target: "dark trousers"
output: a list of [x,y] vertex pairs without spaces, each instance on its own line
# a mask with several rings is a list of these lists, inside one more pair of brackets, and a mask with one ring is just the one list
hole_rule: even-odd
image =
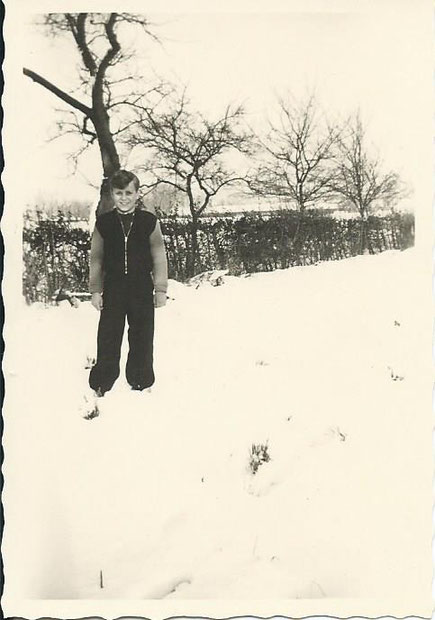
[[126,368],[126,379],[130,385],[141,389],[151,386],[155,380],[153,368],[154,305],[152,286],[142,282],[138,283],[130,280],[127,277],[118,282],[105,286],[103,297],[103,307],[100,317],[97,340],[97,360],[90,373],[89,384],[92,389],[99,390],[103,393],[110,390],[120,374],[120,360],[121,348],[126,316],[129,327],[128,332],[129,350]]

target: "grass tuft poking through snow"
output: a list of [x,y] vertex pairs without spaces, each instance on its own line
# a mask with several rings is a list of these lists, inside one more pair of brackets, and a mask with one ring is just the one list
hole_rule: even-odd
[[249,461],[249,469],[254,476],[262,464],[269,462],[271,458],[269,454],[269,449],[267,442],[263,444],[252,444],[250,452]]

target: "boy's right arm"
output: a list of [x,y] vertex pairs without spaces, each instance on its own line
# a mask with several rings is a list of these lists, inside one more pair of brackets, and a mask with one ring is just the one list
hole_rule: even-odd
[[99,311],[102,310],[103,304],[103,299],[102,295],[103,289],[103,268],[104,246],[104,240],[97,228],[95,227],[91,240],[90,263],[90,276],[89,289],[92,295],[91,300],[92,305]]

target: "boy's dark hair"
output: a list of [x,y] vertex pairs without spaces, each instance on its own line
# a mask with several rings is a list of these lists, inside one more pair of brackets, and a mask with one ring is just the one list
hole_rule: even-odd
[[139,188],[140,184],[138,177],[133,173],[129,171],[123,170],[119,170],[110,177],[109,182],[111,188],[123,189],[133,181],[136,192]]

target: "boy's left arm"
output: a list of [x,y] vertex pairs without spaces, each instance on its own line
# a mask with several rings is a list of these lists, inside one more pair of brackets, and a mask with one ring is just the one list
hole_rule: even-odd
[[150,234],[150,247],[152,262],[152,268],[154,287],[155,292],[154,297],[154,303],[155,307],[161,307],[165,305],[167,298],[168,276],[167,261],[164,242],[159,222],[157,221],[154,231]]

